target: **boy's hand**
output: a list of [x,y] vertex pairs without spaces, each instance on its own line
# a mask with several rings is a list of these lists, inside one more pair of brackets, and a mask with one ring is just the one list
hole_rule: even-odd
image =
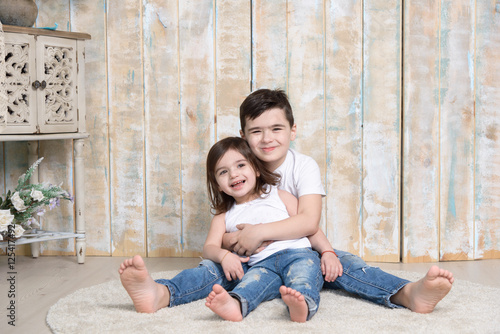
[[238,224],[236,227],[240,230],[240,234],[239,234],[237,243],[234,246],[233,250],[240,255],[244,255],[249,256],[255,253],[255,252],[259,247],[263,241],[260,237],[258,230],[258,225],[242,224]]
[[342,276],[343,270],[342,264],[338,258],[334,253],[330,252],[324,252],[321,258],[321,269],[324,276],[324,280],[327,282],[334,282],[338,276]]
[[227,253],[229,254],[225,255],[221,263],[223,270],[228,281],[232,281],[232,279],[241,279],[244,275],[243,266],[242,268],[242,263],[248,262],[249,257],[242,258],[237,255],[232,253]]
[[[239,231],[232,232],[228,232],[224,234],[222,242],[222,248],[232,251],[234,251],[234,247],[237,243],[238,242],[241,231],[237,230]],[[256,250],[253,254],[257,254],[263,250],[272,243],[275,241],[265,241],[261,243],[261,244]]]

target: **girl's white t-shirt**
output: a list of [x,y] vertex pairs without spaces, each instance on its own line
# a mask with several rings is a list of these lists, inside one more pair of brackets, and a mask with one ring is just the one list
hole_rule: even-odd
[[[277,187],[272,186],[269,193],[249,202],[241,204],[235,204],[226,212],[225,216],[226,232],[232,232],[237,231],[236,224],[253,224],[268,223],[282,220],[289,217],[286,207],[279,195]],[[284,249],[293,249],[311,247],[308,238],[300,238],[291,240],[275,241],[258,254],[251,255],[248,264],[251,266],[273,254]]]

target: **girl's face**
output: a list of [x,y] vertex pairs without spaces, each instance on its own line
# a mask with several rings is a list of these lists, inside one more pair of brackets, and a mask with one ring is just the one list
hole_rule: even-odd
[[256,179],[259,174],[255,172],[255,171],[251,164],[247,161],[243,155],[234,149],[231,149],[225,153],[217,163],[215,167],[215,175],[219,190],[234,198],[237,204],[241,204],[253,200],[258,196],[254,191],[256,183]]

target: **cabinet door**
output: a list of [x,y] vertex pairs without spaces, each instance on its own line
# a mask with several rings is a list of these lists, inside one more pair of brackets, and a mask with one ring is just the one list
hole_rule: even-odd
[[9,33],[5,33],[5,53],[6,75],[6,87],[8,99],[8,106],[5,121],[0,114],[0,123],[7,122],[3,134],[17,134],[36,133],[37,117],[37,108],[36,93],[31,83],[36,79],[35,56],[35,41],[33,36],[27,35]]
[[38,122],[41,133],[77,132],[78,128],[77,77],[77,45],[75,40],[42,36],[37,37],[37,78],[42,86],[37,90],[38,110]]

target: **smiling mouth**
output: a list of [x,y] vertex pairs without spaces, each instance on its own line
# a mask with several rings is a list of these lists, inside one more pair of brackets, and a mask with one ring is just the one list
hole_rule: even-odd
[[246,182],[243,180],[241,181],[239,181],[235,183],[231,184],[231,187],[236,187]]
[[265,147],[267,148],[263,148],[261,149],[265,152],[270,152],[274,150],[276,148],[274,147]]

